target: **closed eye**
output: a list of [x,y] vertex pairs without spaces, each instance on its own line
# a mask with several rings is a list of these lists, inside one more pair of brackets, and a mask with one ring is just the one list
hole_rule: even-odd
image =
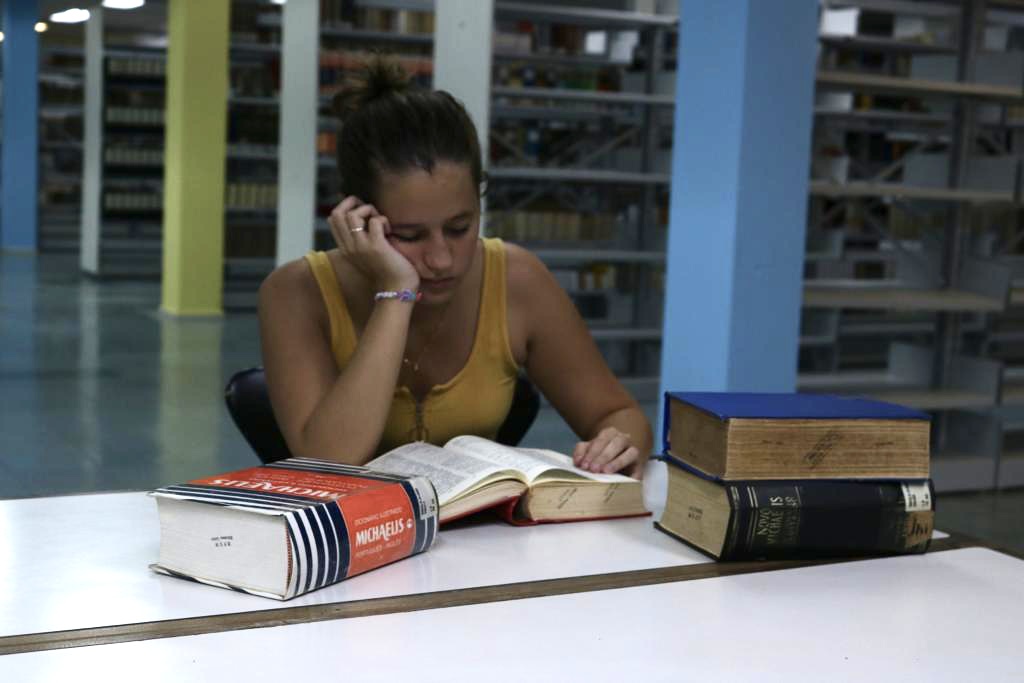
[[467,224],[467,225],[454,226],[446,228],[446,232],[451,235],[458,237],[466,234],[469,230],[471,226]]
[[[390,236],[402,243],[412,243],[422,240],[427,233],[425,230],[415,229],[410,226],[397,229],[393,227]],[[456,225],[446,226],[444,229],[445,234],[452,238],[457,239],[467,234],[472,227],[472,223],[465,223]]]

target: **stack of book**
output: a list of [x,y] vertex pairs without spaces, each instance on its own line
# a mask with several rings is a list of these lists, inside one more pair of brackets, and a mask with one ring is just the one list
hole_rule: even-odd
[[655,526],[719,560],[772,559],[925,552],[933,532],[935,500],[929,469],[930,416],[898,405],[872,400],[809,394],[669,393],[665,396],[664,459],[668,464],[668,490],[664,514]]

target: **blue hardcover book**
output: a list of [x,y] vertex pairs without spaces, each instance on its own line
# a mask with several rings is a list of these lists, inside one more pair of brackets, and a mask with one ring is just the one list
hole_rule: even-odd
[[830,480],[716,481],[678,459],[665,455],[668,466],[668,491],[664,512],[656,527],[720,560],[778,559],[925,552],[929,546],[934,524],[935,499],[931,481],[849,480]]
[[928,479],[930,419],[929,415],[903,406],[869,399],[812,394],[788,393],[665,392],[663,451],[715,478],[726,480],[799,479]]

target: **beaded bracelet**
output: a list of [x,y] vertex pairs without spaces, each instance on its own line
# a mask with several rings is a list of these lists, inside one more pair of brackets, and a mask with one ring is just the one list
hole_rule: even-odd
[[409,289],[404,289],[399,291],[380,291],[375,294],[374,300],[377,301],[388,299],[396,299],[399,301],[414,303],[421,299],[422,293],[413,291]]

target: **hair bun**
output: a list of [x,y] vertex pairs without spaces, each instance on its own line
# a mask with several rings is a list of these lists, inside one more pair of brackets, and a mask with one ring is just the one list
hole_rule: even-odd
[[356,111],[374,101],[405,92],[411,88],[410,77],[398,63],[378,54],[364,64],[352,82],[344,87],[334,96],[332,106],[334,113],[343,120]]

